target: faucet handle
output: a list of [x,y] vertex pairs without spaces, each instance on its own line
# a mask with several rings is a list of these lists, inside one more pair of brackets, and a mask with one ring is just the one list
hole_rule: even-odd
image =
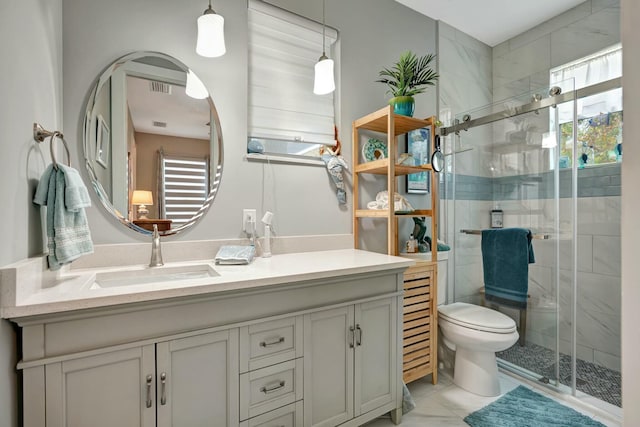
[[152,267],[156,267],[164,265],[162,257],[160,237],[157,224],[155,223],[153,224],[152,243],[151,258],[149,266]]

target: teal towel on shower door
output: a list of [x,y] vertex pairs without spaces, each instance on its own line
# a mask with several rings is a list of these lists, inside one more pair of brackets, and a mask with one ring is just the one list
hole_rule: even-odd
[[482,240],[481,244],[483,263],[485,291],[485,298],[489,301],[493,300],[497,302],[509,304],[513,306],[522,308],[526,307],[528,291],[528,264],[536,262],[531,241],[532,235],[530,230],[521,228],[506,228],[504,229],[490,229],[482,230]]

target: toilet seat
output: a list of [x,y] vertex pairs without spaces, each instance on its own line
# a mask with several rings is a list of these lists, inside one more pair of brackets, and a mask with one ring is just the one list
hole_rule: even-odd
[[513,333],[516,329],[515,321],[509,317],[497,311],[485,307],[459,302],[452,304],[438,307],[439,316],[450,323],[475,330],[494,333],[507,334]]

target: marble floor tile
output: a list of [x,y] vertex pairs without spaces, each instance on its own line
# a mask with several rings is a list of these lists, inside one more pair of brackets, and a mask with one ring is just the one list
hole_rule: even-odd
[[[468,392],[453,384],[452,378],[440,372],[438,384],[434,385],[428,379],[418,380],[408,385],[413,398],[416,404],[416,408],[402,417],[401,427],[422,427],[426,426],[435,427],[461,427],[468,426],[463,420],[466,416],[498,399],[501,396],[493,397],[486,397],[478,396]],[[499,378],[502,394],[506,393],[521,385],[545,395],[590,417],[596,419],[607,427],[620,427],[620,423],[606,417],[598,415],[566,399],[540,389],[517,377],[501,372]],[[368,423],[365,427],[390,427],[394,426],[388,415],[386,415]]]

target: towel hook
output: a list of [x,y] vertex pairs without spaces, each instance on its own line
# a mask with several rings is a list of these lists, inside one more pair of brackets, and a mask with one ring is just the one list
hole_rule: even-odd
[[39,142],[43,142],[48,136],[50,139],[50,153],[53,165],[57,170],[58,164],[55,157],[54,150],[54,140],[56,137],[62,140],[67,157],[67,162],[68,166],[71,166],[70,159],[70,152],[67,144],[62,133],[58,131],[53,131],[53,132],[45,130],[40,124],[34,122],[33,131],[34,139]]

